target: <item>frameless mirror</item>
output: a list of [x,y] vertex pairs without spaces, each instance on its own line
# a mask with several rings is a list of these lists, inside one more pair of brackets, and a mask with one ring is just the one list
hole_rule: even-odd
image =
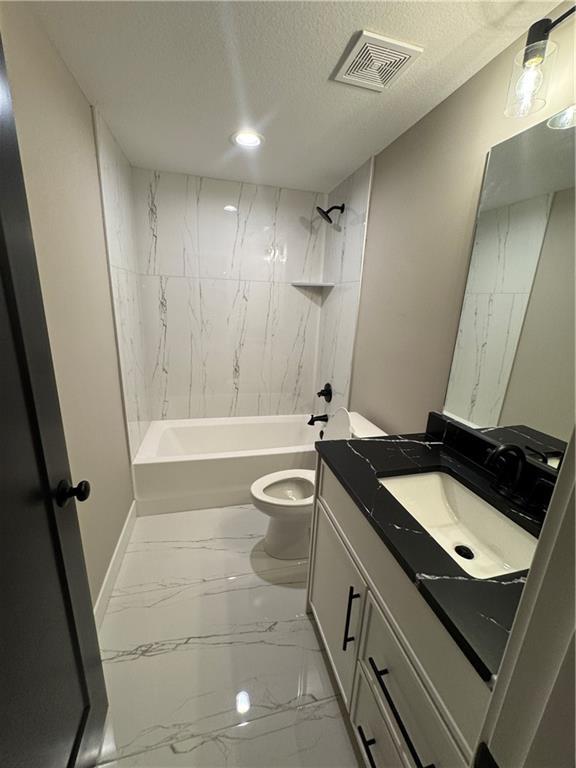
[[574,425],[574,279],[574,207],[575,129],[557,130],[544,122],[492,148],[488,156],[478,212],[467,283],[444,408],[445,413],[474,427],[513,428],[524,436],[534,458],[555,466]]

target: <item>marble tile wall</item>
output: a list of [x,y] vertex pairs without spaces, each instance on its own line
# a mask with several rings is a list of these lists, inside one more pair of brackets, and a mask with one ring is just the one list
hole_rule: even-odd
[[445,404],[445,412],[479,426],[490,426],[498,423],[536,271],[550,211],[551,195],[547,194],[479,214],[464,300]]
[[145,376],[145,359],[144,328],[141,299],[141,280],[134,235],[131,167],[119,146],[101,117],[95,112],[95,121],[105,225],[121,374],[131,457],[135,456],[149,423],[151,414],[149,394]]
[[[323,275],[326,281],[335,283],[335,287],[325,293],[321,313],[319,338],[317,379],[318,383],[332,382],[334,398],[326,409],[329,413],[348,404],[354,342],[360,293],[360,286],[373,160],[369,160],[328,195],[328,206],[345,203],[345,213],[336,215],[334,226],[327,227]],[[322,404],[317,404],[316,408],[322,408]]]
[[315,206],[324,203],[324,196],[315,193],[136,169],[132,173],[137,251],[142,287],[146,347],[145,375],[151,394],[151,417],[156,419],[308,412],[312,405],[320,298],[313,290],[292,287],[290,281],[318,279],[322,271],[325,229],[315,214]]
[[[369,161],[327,196],[323,194],[132,168],[103,121],[96,115],[98,147],[113,293],[131,453],[134,458],[150,420],[173,418],[304,413],[323,406],[314,401],[314,392],[329,380],[336,391],[332,409],[347,403],[358,301],[371,169]],[[346,211],[331,228],[315,212],[316,206],[345,201]],[[336,283],[330,291],[291,286],[291,281],[317,281],[321,279]]]

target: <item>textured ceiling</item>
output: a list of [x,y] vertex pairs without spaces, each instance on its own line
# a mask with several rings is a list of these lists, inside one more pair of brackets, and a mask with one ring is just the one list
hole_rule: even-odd
[[[96,104],[132,163],[144,167],[327,192],[374,153],[384,148],[528,29],[529,24],[554,8],[550,2],[276,2],[48,2],[31,4],[90,102]],[[379,93],[335,82],[329,79],[352,35],[362,28],[422,46],[425,51],[389,90]],[[265,135],[265,143],[257,152],[245,153],[229,144],[229,136],[238,129],[249,125]]]

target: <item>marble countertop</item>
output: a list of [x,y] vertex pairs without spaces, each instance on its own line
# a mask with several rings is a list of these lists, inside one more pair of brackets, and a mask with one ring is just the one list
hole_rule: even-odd
[[524,528],[534,534],[534,521],[492,489],[488,473],[467,461],[440,441],[431,439],[426,433],[376,438],[316,442],[316,450],[335,475],[469,660],[484,680],[489,681],[498,671],[528,571],[487,579],[478,579],[466,574],[377,479],[385,477],[442,470],[453,476]]

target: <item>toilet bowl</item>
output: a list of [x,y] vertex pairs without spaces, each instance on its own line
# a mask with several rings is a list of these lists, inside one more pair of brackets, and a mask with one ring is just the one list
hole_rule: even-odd
[[270,517],[263,548],[270,556],[282,559],[298,559],[307,557],[309,544],[309,526],[313,503],[315,474],[314,470],[294,469],[268,474],[255,481],[251,487],[252,500],[256,508]]
[[[251,496],[254,506],[270,518],[263,545],[267,554],[278,559],[302,559],[308,557],[310,534],[310,526],[315,487],[315,471],[306,469],[289,469],[265,475],[256,480],[251,486]],[[349,413],[346,409],[340,408],[330,418],[324,431],[324,440],[330,440],[380,436],[387,434],[356,413]]]

